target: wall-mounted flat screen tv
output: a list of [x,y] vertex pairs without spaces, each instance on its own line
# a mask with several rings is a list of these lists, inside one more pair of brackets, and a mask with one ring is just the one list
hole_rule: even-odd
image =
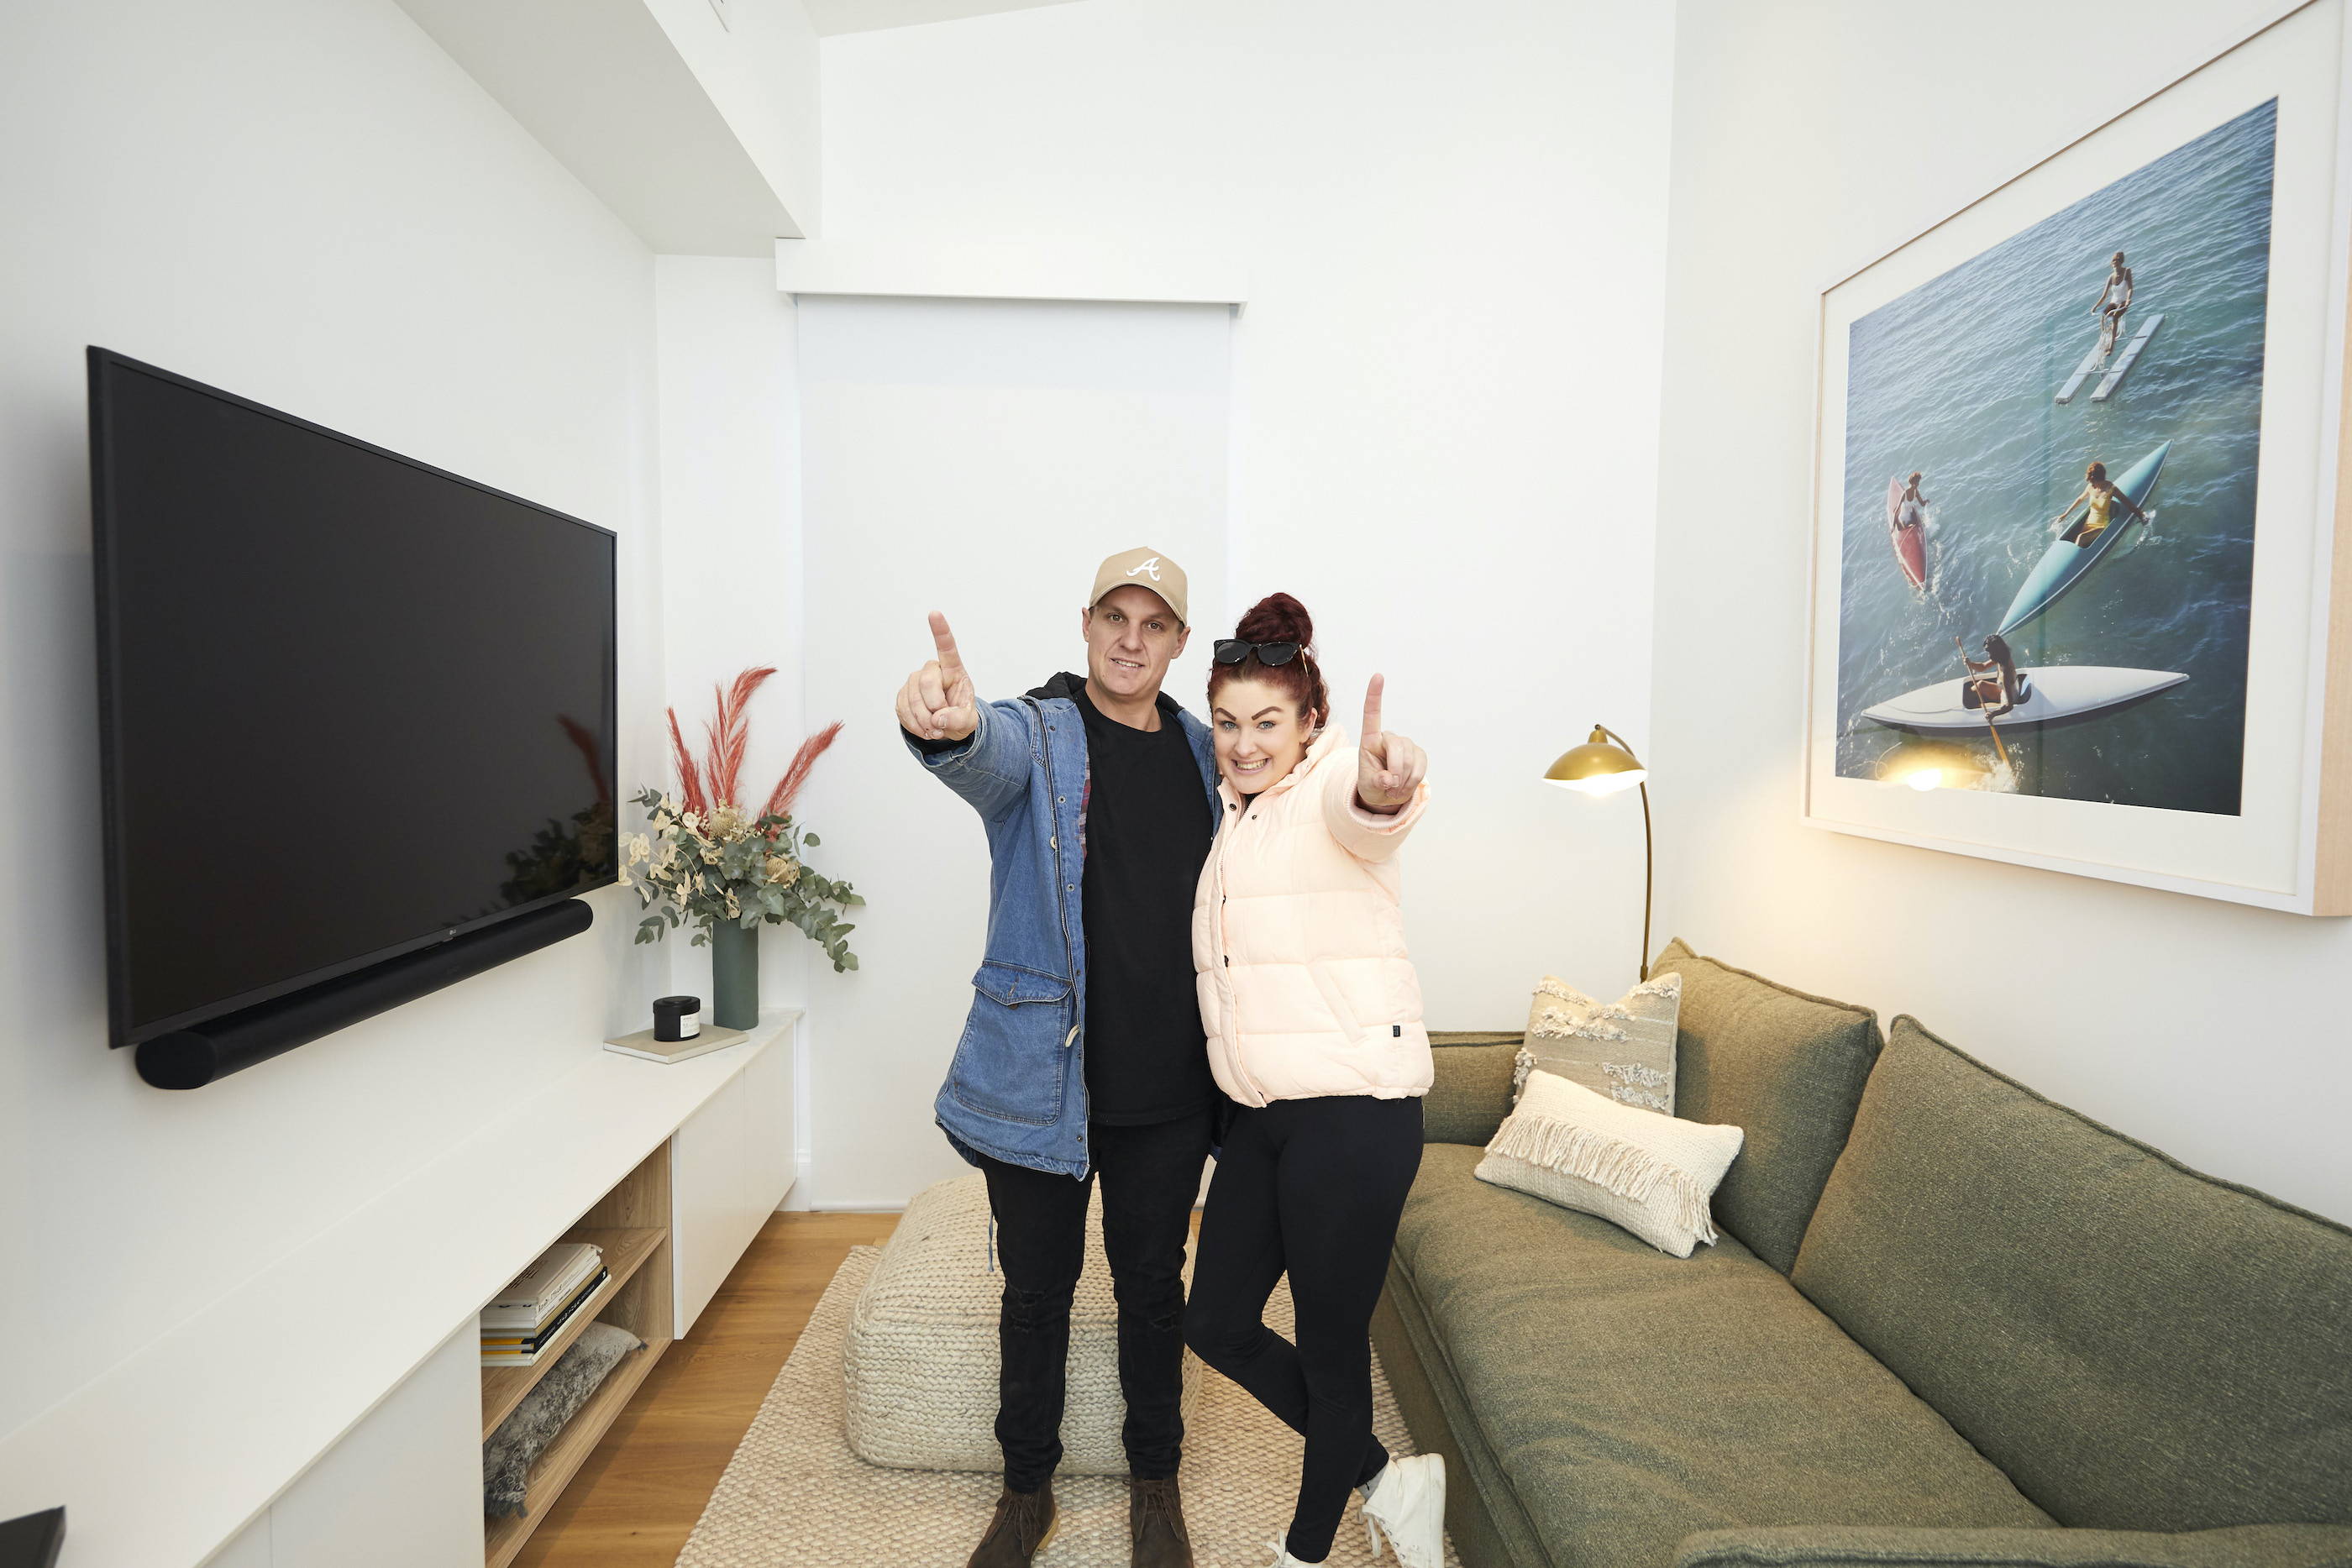
[[263,1002],[610,883],[615,878],[615,536],[606,529],[110,351],[89,351],[110,1043],[124,1047]]

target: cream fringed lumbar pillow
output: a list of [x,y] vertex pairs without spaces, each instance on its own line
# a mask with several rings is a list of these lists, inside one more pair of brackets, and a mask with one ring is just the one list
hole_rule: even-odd
[[1717,1240],[1709,1208],[1711,1196],[1744,1142],[1742,1128],[1682,1121],[1614,1101],[1549,1071],[1529,1072],[1516,1108],[1494,1136],[1474,1174],[1477,1178],[1608,1220],[1674,1257],[1688,1258],[1697,1243]]
[[1681,975],[1666,974],[1636,986],[1616,1002],[1602,1004],[1555,977],[1546,976],[1534,992],[1514,1092],[1532,1070],[1555,1073],[1621,1103],[1672,1116]]

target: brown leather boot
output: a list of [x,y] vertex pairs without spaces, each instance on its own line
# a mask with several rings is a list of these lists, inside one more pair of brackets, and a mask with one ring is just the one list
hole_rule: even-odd
[[1058,1512],[1050,1480],[1035,1493],[1021,1494],[1007,1489],[1001,1493],[992,1522],[969,1561],[966,1568],[1026,1568],[1054,1536],[1058,1521]]
[[1131,1568],[1194,1568],[1194,1560],[1183,1515],[1177,1479],[1146,1479],[1130,1477],[1130,1515]]

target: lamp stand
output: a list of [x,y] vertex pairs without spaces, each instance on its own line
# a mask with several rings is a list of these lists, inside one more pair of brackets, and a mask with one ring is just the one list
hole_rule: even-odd
[[1616,793],[1628,782],[1640,787],[1643,820],[1644,887],[1642,946],[1637,963],[1638,983],[1646,984],[1649,977],[1649,956],[1654,883],[1654,857],[1651,807],[1646,784],[1646,768],[1623,738],[1603,726],[1595,723],[1586,742],[1562,754],[1543,775],[1545,780],[1589,794]]
[[1650,806],[1645,779],[1639,787],[1643,805],[1644,830],[1644,908],[1640,961],[1637,967],[1640,980],[1645,984],[1648,978],[1648,952],[1650,942],[1654,883],[1654,857]]

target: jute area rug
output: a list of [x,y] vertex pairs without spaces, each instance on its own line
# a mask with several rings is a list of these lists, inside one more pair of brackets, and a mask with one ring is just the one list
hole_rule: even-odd
[[[872,1467],[854,1455],[846,1444],[843,1360],[850,1308],[876,1262],[878,1248],[856,1248],[829,1285],[721,1479],[677,1563],[679,1568],[961,1568],[990,1518],[1002,1481],[995,1473],[915,1471]],[[1294,1504],[1301,1456],[1300,1438],[1229,1380],[1207,1371],[1187,1437],[1181,1477],[1189,1527],[1199,1568],[1266,1568]],[[1120,1477],[1061,1477],[1055,1482],[1062,1522],[1036,1568],[1129,1568],[1126,1482]],[[1392,1453],[1414,1451],[1376,1357],[1374,1368],[1375,1430]],[[1372,1563],[1358,1502],[1352,1500],[1328,1563],[1356,1568]],[[1286,1283],[1268,1303],[1268,1322],[1287,1335],[1293,1320]],[[1393,1568],[1394,1553],[1384,1549],[1381,1563]]]

